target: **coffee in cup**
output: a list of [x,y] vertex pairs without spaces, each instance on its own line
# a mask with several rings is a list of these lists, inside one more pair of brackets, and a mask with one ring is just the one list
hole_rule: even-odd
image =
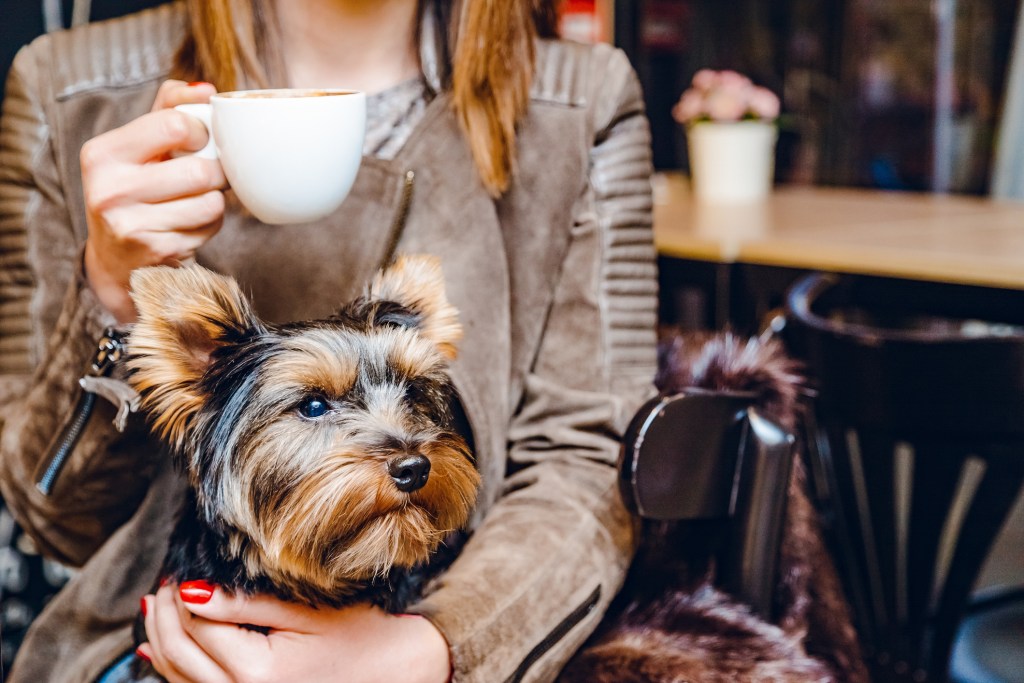
[[204,158],[219,159],[229,183],[243,205],[258,219],[269,224],[288,224],[309,222],[323,218],[337,210],[351,189],[360,165],[366,125],[365,95],[358,91],[326,89],[273,89],[227,92],[214,95],[208,104],[184,104],[174,108],[200,119],[210,132],[210,143],[196,154]]

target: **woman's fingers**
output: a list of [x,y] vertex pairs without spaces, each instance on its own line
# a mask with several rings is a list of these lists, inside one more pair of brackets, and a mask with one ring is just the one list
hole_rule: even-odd
[[155,607],[156,596],[148,595],[142,598],[146,606],[144,620],[147,638],[147,643],[136,650],[145,654],[156,670],[170,683],[189,683],[181,672],[166,659],[162,636],[157,625]]
[[[132,204],[107,211],[104,216],[111,239],[121,243],[121,248],[141,249],[144,245],[151,255],[172,255],[161,251],[171,241],[181,239],[183,246],[172,248],[174,253],[186,248],[185,243],[191,244],[194,237],[211,236],[204,232],[195,232],[215,226],[219,228],[226,201],[222,192],[212,191],[200,195],[151,204]],[[161,240],[161,245],[153,243],[154,238]],[[188,248],[198,248],[202,242]]]
[[185,156],[158,163],[139,165],[118,164],[106,170],[101,182],[106,190],[100,197],[96,191],[89,197],[90,205],[98,209],[133,203],[157,203],[175,199],[204,194],[212,190],[222,190],[228,185],[219,161],[190,156]]
[[210,136],[205,126],[198,118],[172,109],[165,109],[144,115],[127,123],[119,128],[109,131],[89,140],[83,145],[80,157],[83,173],[87,174],[110,163],[129,163],[140,164],[160,159],[172,152],[198,151],[206,145]]
[[[159,590],[151,603],[146,617],[147,633],[149,637],[154,667],[172,683],[176,683],[175,678],[182,681],[209,683],[230,683],[231,679],[225,671],[185,630],[174,597],[176,591],[174,586],[165,586]],[[150,620],[154,626],[151,631]]]
[[188,635],[215,661],[236,680],[256,680],[259,673],[266,674],[272,664],[269,658],[271,651],[270,640],[260,632],[245,628],[237,624],[213,621],[192,614],[181,600],[176,600],[180,621]]
[[160,87],[153,105],[152,111],[173,107],[182,104],[207,102],[211,96],[217,92],[215,87],[211,83],[200,82],[190,84],[180,80],[171,79],[164,82]]
[[180,597],[186,609],[193,614],[211,621],[255,625],[275,630],[286,630],[296,632],[307,631],[315,618],[317,610],[294,603],[286,602],[268,595],[248,595],[238,592],[232,594],[204,582],[187,582],[182,584]]
[[194,257],[199,248],[214,234],[222,227],[218,223],[204,227],[187,231],[176,231],[154,235],[148,246],[154,252],[153,265],[179,265]]

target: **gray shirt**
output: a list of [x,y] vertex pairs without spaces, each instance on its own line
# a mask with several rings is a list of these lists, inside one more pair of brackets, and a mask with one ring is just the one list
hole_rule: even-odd
[[367,127],[363,154],[384,159],[392,159],[398,153],[421,118],[427,106],[429,91],[422,77],[418,76],[384,90],[367,96]]

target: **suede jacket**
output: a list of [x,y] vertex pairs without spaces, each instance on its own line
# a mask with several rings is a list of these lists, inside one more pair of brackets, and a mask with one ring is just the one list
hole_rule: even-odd
[[[510,191],[495,201],[483,187],[445,92],[440,91],[395,159],[365,158],[352,192],[337,214],[310,226],[266,226],[230,206],[221,231],[197,254],[199,263],[237,278],[261,315],[272,322],[323,317],[360,292],[370,276],[396,253],[436,253],[442,260],[450,300],[459,311],[465,334],[451,372],[469,422],[483,484],[468,543],[455,563],[410,610],[431,619],[450,644],[456,682],[549,681],[596,625],[620,585],[634,550],[634,525],[618,497],[615,466],[619,437],[637,407],[650,393],[655,364],[656,278],[652,238],[649,135],[638,82],[624,54],[610,47],[541,41],[530,109],[518,133],[518,168]],[[36,621],[13,669],[11,682],[92,682],[116,657],[132,649],[130,625],[159,568],[184,483],[137,414],[122,433],[113,427],[114,405],[99,397],[82,425],[73,425],[89,398],[78,385],[111,318],[83,283],[80,255],[87,231],[78,155],[85,141],[148,112],[185,29],[181,5],[169,5],[132,16],[40,38],[18,55],[8,81],[0,144],[0,490],[17,518],[44,552],[83,569]]]

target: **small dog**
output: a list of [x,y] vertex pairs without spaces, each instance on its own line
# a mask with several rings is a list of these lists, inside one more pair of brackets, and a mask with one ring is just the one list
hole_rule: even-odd
[[235,281],[198,266],[145,268],[132,273],[131,290],[140,316],[129,338],[129,381],[140,394],[156,433],[167,442],[187,477],[189,487],[162,571],[172,583],[203,578],[231,592],[272,594],[284,600],[335,607],[368,601],[395,613],[414,597],[444,540],[466,524],[480,481],[465,440],[454,430],[451,406],[453,390],[446,370],[462,334],[455,309],[446,300],[440,264],[432,257],[402,257],[375,277],[364,295],[327,319],[281,325],[266,324],[257,319]]

